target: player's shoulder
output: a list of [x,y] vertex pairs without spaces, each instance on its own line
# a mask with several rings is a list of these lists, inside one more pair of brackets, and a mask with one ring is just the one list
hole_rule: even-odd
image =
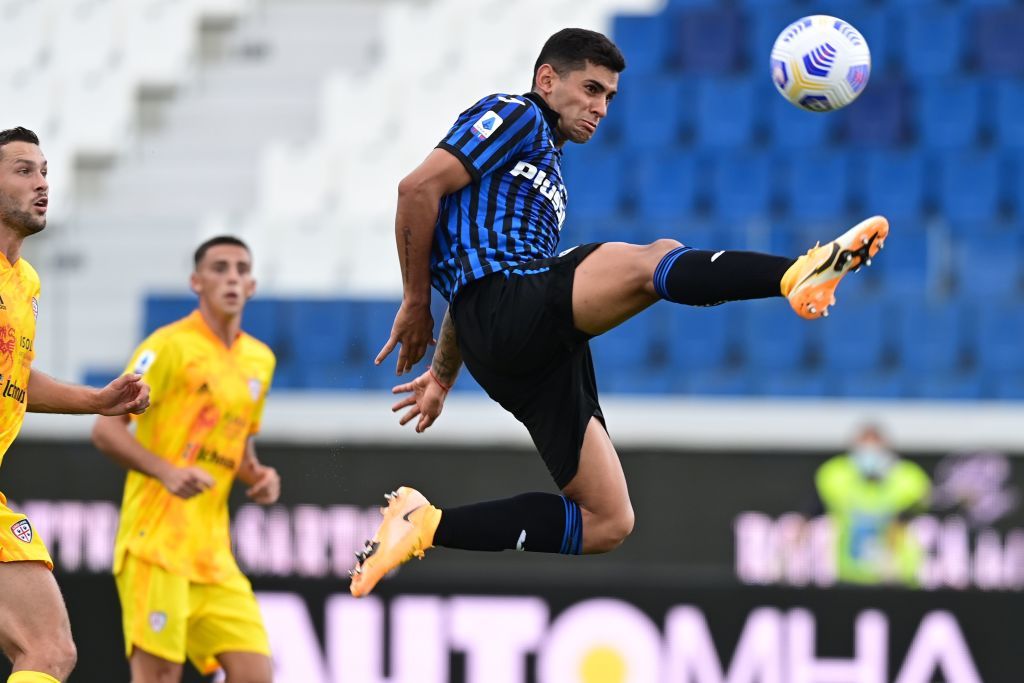
[[481,98],[465,111],[464,115],[484,114],[489,112],[504,119],[513,116],[526,116],[532,118],[539,118],[541,113],[536,104],[525,96],[505,93],[493,93]]
[[40,278],[38,273],[28,260],[24,258],[20,258],[16,264],[16,268],[21,278],[25,281],[38,287],[40,284]]
[[150,347],[171,348],[178,346],[187,345],[188,339],[192,332],[191,327],[188,323],[189,318],[185,317],[158,327],[149,334],[140,345],[142,347]]
[[276,357],[269,345],[248,333],[243,331],[242,336],[240,341],[245,345],[244,350],[246,354],[259,360],[272,364],[276,363]]

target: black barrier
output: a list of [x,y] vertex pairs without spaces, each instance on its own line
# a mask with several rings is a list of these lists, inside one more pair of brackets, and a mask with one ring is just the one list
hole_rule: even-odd
[[[620,549],[607,556],[590,560],[596,573],[611,573],[640,565],[690,580],[726,580],[738,576],[748,583],[828,584],[785,565],[808,549],[786,540],[793,512],[806,511],[813,496],[814,471],[830,453],[699,453],[630,450],[621,453],[636,514],[636,531]],[[283,479],[280,506],[268,509],[245,507],[239,486],[233,493],[236,550],[245,569],[256,575],[310,577],[343,575],[352,554],[376,523],[375,509],[383,500],[383,493],[403,483],[419,487],[439,505],[448,506],[513,495],[530,490],[554,490],[543,465],[535,453],[508,449],[403,449],[356,446],[317,449],[263,445],[260,456],[279,470]],[[120,470],[85,444],[17,442],[6,457],[0,475],[0,489],[17,505],[40,501],[34,521],[64,571],[104,571],[105,535],[112,532],[124,477]],[[964,497],[991,514],[983,519],[963,506],[947,505],[931,514],[932,523],[920,525],[928,543],[924,585],[939,587],[1024,589],[1024,511],[1018,503],[1024,488],[1024,461],[1003,457],[1000,467],[970,468],[956,482]],[[504,555],[466,554],[440,556],[428,563],[439,572],[537,573],[540,577],[563,571],[564,563],[530,554],[510,560]],[[914,454],[929,474],[949,469],[950,459],[944,454]]]
[[[966,528],[965,534],[939,533],[936,538],[953,539],[928,549],[938,586],[961,585],[965,591],[872,590],[799,588],[740,586],[737,576],[756,583],[797,583],[798,574],[773,576],[763,570],[794,550],[780,543],[742,544],[764,529],[764,538],[778,539],[787,513],[803,509],[811,497],[814,469],[830,454],[623,452],[638,528],[620,550],[605,556],[576,558],[519,553],[475,553],[439,550],[380,584],[379,593],[395,602],[347,602],[344,576],[354,550],[374,527],[383,493],[404,482],[420,487],[442,506],[511,495],[525,490],[553,490],[539,457],[529,452],[499,449],[387,449],[356,446],[318,449],[263,445],[260,457],[282,473],[281,504],[268,508],[246,505],[238,489],[232,499],[236,555],[258,590],[281,661],[316,661],[320,669],[301,683],[356,681],[363,683],[431,683],[399,669],[373,674],[348,671],[348,662],[399,651],[399,641],[383,647],[376,619],[397,629],[405,610],[423,610],[408,629],[422,636],[423,624],[435,623],[447,639],[428,655],[448,681],[574,683],[551,678],[572,632],[588,636],[587,623],[632,624],[641,654],[658,644],[656,683],[812,683],[848,680],[852,683],[1008,682],[1024,680],[1023,648],[1018,647],[1024,592],[975,590],[982,575],[990,588],[1014,587],[1024,566],[1014,534],[1024,523],[1014,498],[1024,486],[1019,462],[1007,458],[999,476],[977,475],[1004,504],[998,517],[977,528],[967,509],[936,510],[937,530]],[[80,665],[73,681],[126,681],[117,600],[108,568],[124,474],[86,444],[17,442],[2,464],[0,486],[16,508],[26,512],[53,554],[79,645]],[[512,635],[493,632],[508,656],[509,642],[523,642],[514,678],[474,673],[480,647],[467,625],[478,621],[481,633],[493,629],[487,615],[503,604],[522,611],[531,622]],[[612,675],[639,655],[617,649],[622,638],[615,631],[572,661],[593,673],[584,683],[630,681]],[[355,653],[333,645],[340,625],[377,636]],[[930,474],[943,469],[942,453],[914,455]],[[512,602],[490,601],[505,594]]]
[[[1024,596],[977,592],[832,589],[808,590],[727,586],[682,587],[673,582],[641,582],[628,575],[598,591],[557,580],[528,587],[476,578],[458,582],[425,580],[415,567],[378,594],[356,602],[336,580],[255,580],[275,654],[277,683],[887,683],[1017,683],[1024,678],[1024,654],[1019,639]],[[127,681],[115,591],[110,577],[83,574],[61,577],[81,657],[72,681],[105,682]],[[201,680],[191,671],[185,681]]]

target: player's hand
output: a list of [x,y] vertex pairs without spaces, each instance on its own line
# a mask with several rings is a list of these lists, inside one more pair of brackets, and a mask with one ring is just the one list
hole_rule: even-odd
[[189,466],[185,467],[172,467],[159,479],[165,488],[174,495],[184,499],[188,499],[205,491],[214,485],[214,479],[209,473],[198,467]]
[[100,415],[109,416],[123,415],[128,413],[141,414],[149,407],[150,387],[142,381],[142,374],[126,374],[117,378],[102,389],[97,390],[97,402],[96,413]]
[[396,367],[396,374],[401,375],[411,371],[414,365],[422,359],[425,354],[427,346],[437,342],[433,337],[433,319],[428,304],[410,304],[404,298],[393,325],[390,337],[375,359],[375,364],[379,365],[394,349],[397,345],[401,344]]
[[265,505],[273,504],[278,500],[280,493],[280,478],[275,468],[267,466],[259,466],[257,473],[257,479],[255,483],[247,489],[246,494],[251,501]]
[[433,378],[429,370],[412,381],[392,388],[392,394],[409,394],[392,406],[392,411],[397,412],[408,407],[408,411],[400,417],[400,424],[405,425],[418,416],[415,431],[421,433],[431,426],[441,414],[446,396],[448,392]]

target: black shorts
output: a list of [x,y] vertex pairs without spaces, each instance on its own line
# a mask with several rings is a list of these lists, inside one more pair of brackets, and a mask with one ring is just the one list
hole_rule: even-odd
[[590,336],[573,326],[572,293],[575,268],[601,244],[586,244],[557,257],[532,261],[508,270],[497,272],[465,285],[456,296],[451,312],[462,357],[468,370],[489,395],[525,425],[559,489],[564,488],[576,474],[584,433],[591,418],[596,416],[604,424],[589,345]]

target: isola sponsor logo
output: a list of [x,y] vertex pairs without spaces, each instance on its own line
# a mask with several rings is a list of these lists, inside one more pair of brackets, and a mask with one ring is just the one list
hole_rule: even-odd
[[559,230],[561,228],[565,218],[567,199],[567,192],[563,183],[553,183],[546,172],[525,161],[519,161],[514,168],[510,170],[510,174],[517,177],[523,177],[528,180],[532,180],[533,185],[551,204],[558,218]]
[[222,455],[215,450],[201,447],[196,457],[196,462],[206,462],[226,468],[230,470],[234,470],[236,466],[235,460]]
[[26,390],[20,387],[11,380],[7,378],[3,391],[3,396],[14,399],[20,403],[25,403]]

